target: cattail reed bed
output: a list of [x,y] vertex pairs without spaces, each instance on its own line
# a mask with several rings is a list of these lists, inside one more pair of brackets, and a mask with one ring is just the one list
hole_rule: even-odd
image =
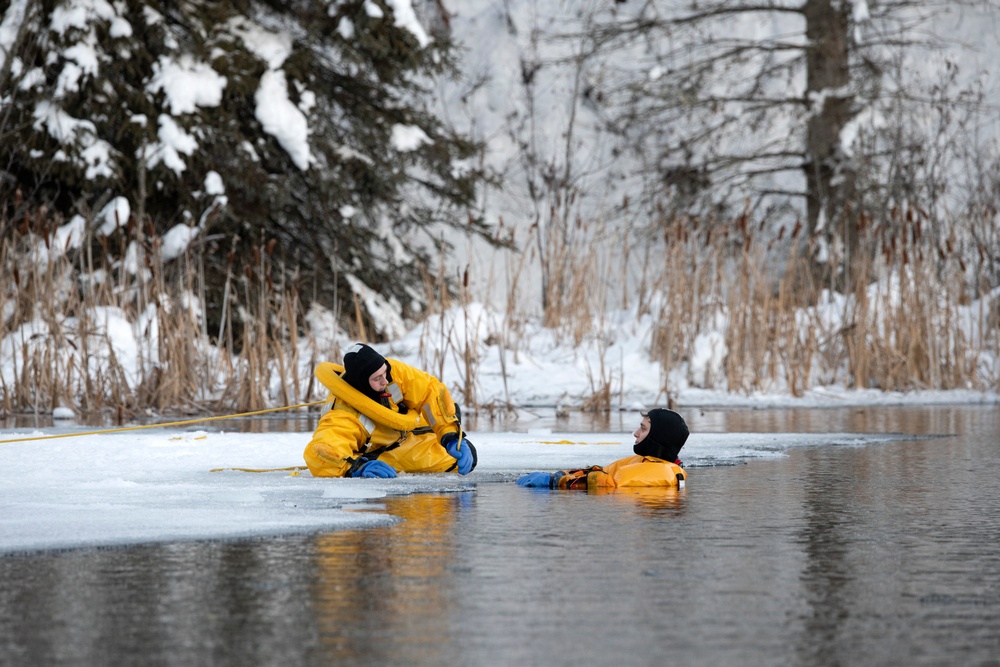
[[[517,254],[507,257],[506,298],[484,306],[470,290],[468,268],[456,289],[448,289],[443,272],[427,277],[424,288],[428,318],[421,326],[420,356],[430,371],[442,375],[447,360],[465,370],[453,389],[464,403],[492,414],[511,409],[508,398],[481,398],[477,392],[480,355],[488,353],[510,361],[528,346],[526,322],[537,320],[563,345],[610,350],[625,311],[633,322],[650,321],[646,340],[652,368],[659,367],[663,394],[670,401],[679,384],[740,393],[777,392],[798,395],[813,387],[835,385],[896,391],[924,389],[997,391],[1000,350],[998,294],[966,256],[905,226],[895,236],[874,225],[860,226],[859,255],[848,280],[817,273],[808,241],[793,234],[768,235],[742,218],[723,225],[678,218],[661,223],[657,236],[638,240],[580,222],[578,236],[548,239],[549,255]],[[303,302],[293,271],[276,260],[273,244],[262,246],[250,258],[234,259],[222,295],[211,295],[203,277],[206,245],[194,243],[183,255],[166,264],[154,253],[156,245],[132,226],[119,231],[146,242],[121,246],[140,256],[129,258],[90,238],[73,246],[56,233],[57,226],[41,212],[0,227],[0,342],[0,415],[53,411],[64,406],[83,413],[105,412],[121,419],[152,412],[182,414],[246,411],[319,400],[326,394],[311,375],[318,360],[339,358],[338,342],[371,339],[355,302],[333,336],[317,334],[315,305]],[[613,409],[624,383],[614,359],[602,354],[590,365],[570,408],[598,411]],[[538,282],[528,276],[544,263],[545,277],[541,308],[528,290]],[[209,332],[206,303],[222,303],[218,329]],[[498,312],[499,327],[484,327],[483,311]]]

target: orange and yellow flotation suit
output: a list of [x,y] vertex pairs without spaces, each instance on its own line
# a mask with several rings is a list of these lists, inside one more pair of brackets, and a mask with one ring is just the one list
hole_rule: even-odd
[[687,478],[687,472],[677,463],[649,456],[632,455],[616,461],[604,467],[598,466],[558,473],[558,477],[555,481],[555,488],[566,489],[583,489],[592,490],[625,487],[683,487]]
[[329,390],[330,407],[321,418],[311,440],[304,451],[304,459],[311,473],[320,477],[344,477],[359,457],[383,461],[400,472],[445,472],[456,467],[456,462],[440,444],[440,437],[459,430],[456,407],[446,386],[432,375],[394,359],[387,359],[392,381],[387,388],[388,406],[382,405],[342,380],[343,366],[329,362],[320,362],[314,374]]

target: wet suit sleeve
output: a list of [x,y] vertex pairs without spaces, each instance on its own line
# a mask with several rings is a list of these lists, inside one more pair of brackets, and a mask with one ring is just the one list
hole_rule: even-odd
[[344,477],[351,468],[353,462],[360,454],[368,436],[361,424],[354,416],[344,411],[331,409],[326,412],[320,420],[311,440],[304,451],[304,459],[312,475],[319,477]]
[[424,419],[433,430],[440,441],[445,435],[458,432],[458,420],[455,404],[446,385],[432,375],[394,359],[390,359],[392,379],[399,385],[403,395],[402,400],[408,407],[421,410]]
[[615,485],[613,480],[601,466],[592,466],[588,468],[573,470],[562,473],[555,482],[555,488],[564,489],[580,489],[597,488]]

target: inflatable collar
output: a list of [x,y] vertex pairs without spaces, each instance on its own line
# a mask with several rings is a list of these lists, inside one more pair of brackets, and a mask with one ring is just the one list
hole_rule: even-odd
[[421,412],[414,410],[405,414],[401,414],[380,404],[376,403],[342,379],[341,374],[344,370],[343,366],[330,362],[319,362],[314,374],[319,381],[330,390],[333,396],[343,401],[356,410],[378,424],[397,431],[406,432],[411,431],[417,427]]

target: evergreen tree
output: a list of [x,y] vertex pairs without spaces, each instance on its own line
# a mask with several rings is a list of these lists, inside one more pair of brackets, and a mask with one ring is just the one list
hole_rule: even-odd
[[417,314],[426,298],[419,286],[438,252],[461,232],[492,238],[474,207],[474,195],[485,174],[474,166],[480,146],[446,128],[431,112],[425,84],[431,76],[453,71],[452,48],[445,37],[430,38],[417,23],[408,3],[379,0],[221,1],[66,0],[8,3],[5,19],[22,10],[24,20],[5,22],[17,35],[1,68],[0,152],[3,156],[0,198],[10,219],[45,206],[55,224],[82,213],[94,227],[97,210],[112,198],[124,197],[131,215],[96,248],[119,260],[132,243],[154,256],[164,232],[182,222],[197,228],[203,246],[210,321],[219,318],[227,270],[245,275],[265,269],[267,280],[296,276],[306,300],[349,304],[355,294],[380,296],[359,302],[369,320],[376,305],[388,306],[404,317]]

